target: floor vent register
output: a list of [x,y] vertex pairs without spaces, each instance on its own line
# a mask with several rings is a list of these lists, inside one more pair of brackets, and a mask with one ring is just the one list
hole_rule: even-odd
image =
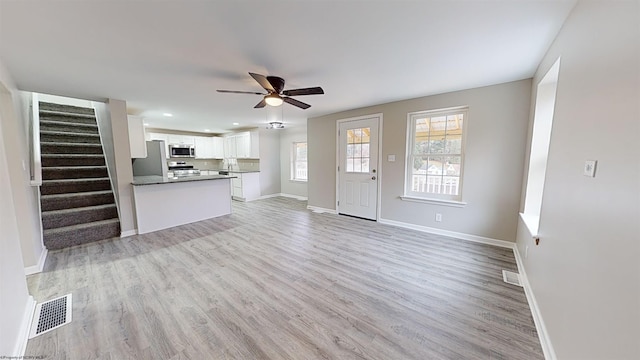
[[29,336],[30,339],[55,329],[71,322],[72,320],[72,294],[67,294],[67,295],[38,304],[37,303]]
[[502,270],[504,283],[505,282],[514,285],[522,287],[522,283],[521,282],[519,273],[514,272],[505,270]]

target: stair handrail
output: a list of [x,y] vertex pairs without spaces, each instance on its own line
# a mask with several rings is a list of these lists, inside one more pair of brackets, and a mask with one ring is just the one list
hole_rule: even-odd
[[32,93],[29,119],[30,123],[29,125],[31,132],[30,137],[31,141],[30,181],[31,186],[42,186],[42,165],[40,143],[40,133],[39,110],[39,102],[37,93]]

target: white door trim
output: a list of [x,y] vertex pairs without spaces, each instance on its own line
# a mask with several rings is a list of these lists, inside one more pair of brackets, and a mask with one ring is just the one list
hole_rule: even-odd
[[376,113],[372,114],[348,118],[336,120],[336,160],[334,169],[336,170],[336,184],[335,201],[336,213],[339,214],[339,201],[340,188],[339,184],[340,180],[340,172],[337,170],[340,163],[340,140],[339,135],[340,125],[345,122],[369,119],[374,118],[378,118],[378,158],[376,166],[378,179],[376,193],[377,191],[376,214],[376,223],[381,219],[381,195],[382,173],[381,165],[382,161],[383,113]]

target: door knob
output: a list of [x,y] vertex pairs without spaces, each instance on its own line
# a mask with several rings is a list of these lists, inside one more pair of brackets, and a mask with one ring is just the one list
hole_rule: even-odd
[[372,180],[376,180],[376,176],[372,176],[371,180],[372,178]]

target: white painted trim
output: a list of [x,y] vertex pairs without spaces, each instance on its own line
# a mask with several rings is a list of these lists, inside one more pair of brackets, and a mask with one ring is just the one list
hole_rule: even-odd
[[291,194],[281,193],[280,193],[279,196],[296,199],[297,200],[303,201],[307,201],[309,199],[306,197]]
[[379,219],[378,222],[382,224],[390,225],[419,231],[439,235],[452,237],[463,240],[486,244],[511,249],[514,247],[514,243],[508,241],[479,236],[463,233],[456,232],[434,228],[386,219]]
[[263,195],[255,199],[255,200],[259,200],[272,198],[281,196],[281,193],[275,193],[273,194]]
[[550,360],[555,360],[557,359],[549,334],[547,330],[539,307],[525,271],[524,265],[517,246],[514,244],[513,248],[514,256],[515,257],[521,282],[525,292],[526,297],[530,307],[545,359]]
[[297,200],[304,201],[308,201],[307,197],[303,197],[301,196],[283,193],[273,193],[275,194],[264,195],[255,200],[269,199],[267,198],[282,197],[293,198]]
[[308,205],[307,208],[308,209],[314,212],[319,213],[324,213],[337,214],[337,210],[324,208],[313,206]]
[[137,235],[138,233],[137,229],[132,229],[134,230],[130,230],[121,232],[121,233],[120,237],[123,238]]
[[464,207],[468,204],[465,202],[457,201],[440,199],[428,198],[421,198],[409,196],[400,196],[401,200],[413,202],[433,204],[436,205],[440,205],[456,207]]
[[29,295],[19,330],[18,342],[16,344],[13,352],[17,358],[23,358],[25,354],[30,332],[30,328],[37,303],[33,297]]
[[33,274],[40,273],[43,271],[44,266],[48,252],[49,251],[45,248],[44,247],[39,259],[37,264],[33,266],[27,267],[25,269],[25,275],[28,276]]

